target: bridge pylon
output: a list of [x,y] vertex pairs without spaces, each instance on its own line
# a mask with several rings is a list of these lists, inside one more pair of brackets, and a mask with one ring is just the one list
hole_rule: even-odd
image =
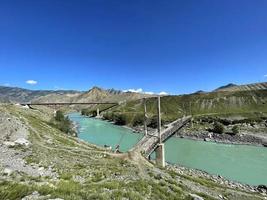
[[148,119],[147,114],[146,99],[146,98],[143,99],[144,109],[144,134],[146,137],[148,133],[147,128],[147,117]]
[[165,147],[163,142],[162,144],[161,129],[161,111],[160,106],[161,108],[160,101],[160,96],[158,96],[157,110],[158,118],[158,136],[159,142],[158,146],[156,150],[156,164],[161,167],[165,167]]

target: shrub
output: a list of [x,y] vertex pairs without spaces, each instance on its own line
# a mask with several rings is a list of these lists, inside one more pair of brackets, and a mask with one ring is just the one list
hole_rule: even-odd
[[117,116],[116,114],[114,118],[115,124],[120,125],[126,125],[127,121],[126,119],[126,115],[122,114],[118,114]]
[[103,114],[103,118],[106,120],[108,120],[112,121],[114,116],[113,117],[113,113],[109,112],[107,112]]
[[232,134],[235,135],[239,133],[239,128],[236,124],[235,126],[233,126],[232,130]]
[[134,126],[143,125],[144,120],[144,116],[141,114],[136,114],[134,118],[132,123],[133,125]]
[[215,122],[213,129],[213,132],[220,134],[224,133],[225,129],[224,130],[224,125],[218,122]]
[[152,116],[149,120],[148,125],[148,127],[154,128],[157,128],[158,126],[158,120],[156,115]]
[[226,126],[230,125],[232,122],[230,120],[226,119],[219,119],[219,122]]
[[82,109],[81,112],[82,115],[87,115],[87,109]]
[[65,118],[63,112],[59,110],[57,111],[56,112],[55,120],[58,121],[64,121]]
[[83,109],[82,108],[81,113],[82,115],[95,117],[96,115],[97,117],[97,110]]
[[56,114],[55,118],[55,122],[53,124],[60,130],[65,133],[70,133],[74,132],[72,130],[72,126],[71,122],[68,117],[65,117],[62,111],[57,111]]

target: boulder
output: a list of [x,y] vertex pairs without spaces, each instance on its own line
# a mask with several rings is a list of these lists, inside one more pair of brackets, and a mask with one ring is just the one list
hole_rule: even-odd
[[20,138],[16,140],[15,143],[15,144],[19,145],[28,146],[30,145],[30,142],[24,138]]
[[43,171],[44,169],[44,167],[41,167],[37,170],[39,171]]
[[40,199],[40,195],[38,191],[34,191],[32,194],[25,197],[20,200],[36,200]]
[[10,176],[13,172],[13,170],[9,168],[5,168],[3,172],[4,175]]
[[204,200],[204,198],[199,196],[195,194],[189,194],[192,198],[194,200]]
[[267,140],[265,138],[262,142],[262,145],[265,147],[267,147]]
[[262,193],[266,193],[267,195],[267,186],[265,185],[259,185],[258,187],[257,185],[257,190]]
[[14,147],[16,144],[13,142],[7,141],[6,140],[3,144],[10,148]]
[[47,199],[50,200],[63,200],[65,199],[57,198],[55,199]]

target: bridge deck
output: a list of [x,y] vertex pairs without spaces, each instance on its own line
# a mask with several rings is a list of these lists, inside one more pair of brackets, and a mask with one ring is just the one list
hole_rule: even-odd
[[[157,145],[159,142],[158,136],[158,132],[157,131],[153,133],[153,134],[145,136],[130,150],[133,151],[138,151],[142,153],[147,157],[156,149]],[[163,129],[161,134],[162,142],[166,141],[169,138],[177,131],[183,127],[191,118],[191,116],[187,116],[177,120],[167,125],[165,129]]]
[[52,102],[50,103],[19,103],[22,105],[26,105],[30,106],[41,105],[47,106],[52,105],[87,105],[102,104],[107,104],[118,105],[118,103],[112,102],[86,102],[82,103],[72,102]]

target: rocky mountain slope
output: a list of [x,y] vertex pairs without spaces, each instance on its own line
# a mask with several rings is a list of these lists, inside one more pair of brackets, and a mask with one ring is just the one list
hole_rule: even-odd
[[220,91],[244,91],[261,90],[266,90],[267,88],[267,82],[262,82],[264,83],[257,83],[242,85],[236,85],[231,83],[227,85],[217,88],[215,91],[219,92]]
[[[170,122],[185,115],[202,116],[210,116],[227,117],[225,118],[233,117],[242,118],[247,117],[251,118],[256,117],[263,117],[267,116],[267,90],[253,90],[249,91],[223,91],[207,93],[200,93],[187,95],[169,96],[165,96],[161,97],[161,110],[163,122]],[[124,117],[127,124],[139,124],[143,115],[143,103],[139,100],[135,100],[120,105],[111,109],[107,112],[114,112],[110,114],[107,113],[104,117],[112,120],[113,119],[120,115]],[[149,98],[147,101],[147,107],[148,117],[151,118],[156,115],[157,107],[157,98]]]
[[[0,102],[31,102],[29,101],[36,102],[42,102],[46,103],[51,102],[89,102],[96,101],[109,102],[107,101],[114,102],[122,102],[136,100],[146,97],[148,98],[156,95],[150,95],[142,93],[127,92],[123,92],[119,90],[111,89],[103,89],[98,87],[94,87],[88,91],[84,92],[69,90],[61,90],[57,91],[49,90],[30,90],[14,87],[6,87],[0,86]],[[263,83],[259,83],[243,85],[228,84],[217,89],[213,92],[235,92],[242,91],[267,90],[267,82]],[[207,92],[199,91],[193,94],[204,94]]]
[[134,100],[146,97],[150,97],[153,95],[144,94],[142,93],[124,92],[118,90],[110,89],[103,89],[98,87],[94,87],[86,92],[75,91],[67,90],[58,91],[40,90],[30,90],[18,88],[8,87],[0,87],[0,102],[12,102],[16,103],[27,102],[37,102],[41,103],[58,102],[92,102],[96,101],[107,102],[121,102],[125,101]]
[[113,90],[106,90],[96,87],[94,87],[90,90],[80,95],[73,99],[74,102],[88,102],[92,101],[111,102],[122,102],[139,99],[146,97],[151,97],[152,95],[143,94],[141,93],[125,92]]
[[[115,154],[109,151],[84,142],[80,140],[67,135],[50,125],[50,120],[53,116],[52,111],[47,108],[40,107],[34,110],[12,105],[0,105],[0,127],[3,127],[0,132],[0,148],[1,152],[0,167],[0,200],[15,200],[19,199],[28,200],[51,200],[62,199],[66,200],[99,199],[184,199],[232,199],[253,200],[264,199],[264,194],[260,194],[257,188],[227,181],[220,177],[209,176],[203,172],[198,172],[180,167],[173,167],[169,166],[165,169],[161,169],[156,167],[139,155],[131,154]],[[16,141],[20,138],[20,142]]]
[[8,87],[0,86],[0,102],[16,102],[14,103],[21,102],[29,102],[35,99],[42,98],[40,97],[49,96],[47,97],[53,96],[56,98],[57,96],[61,97],[62,96],[74,95],[78,95],[82,93],[78,91],[66,90],[60,90],[56,91],[50,90],[32,90],[24,89],[16,87]]

